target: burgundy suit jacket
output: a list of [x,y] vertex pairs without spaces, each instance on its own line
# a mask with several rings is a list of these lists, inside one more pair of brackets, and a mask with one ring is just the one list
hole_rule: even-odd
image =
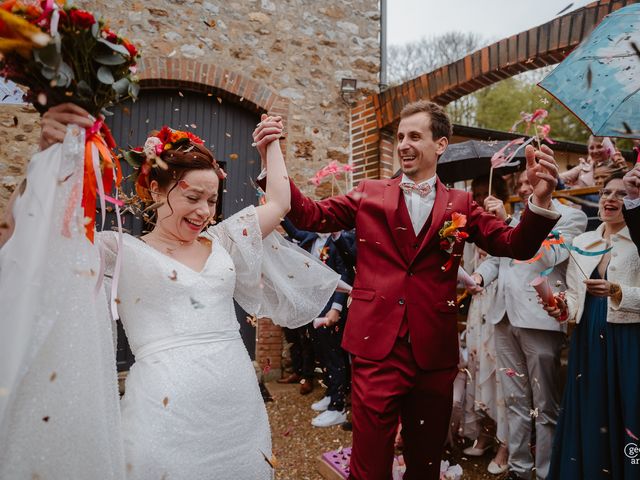
[[[351,296],[352,300],[343,337],[343,347],[352,354],[373,360],[381,360],[389,354],[395,342],[404,317],[406,316],[414,358],[421,368],[426,370],[456,367],[459,357],[458,349],[456,291],[457,273],[460,257],[456,255],[453,266],[445,272],[442,267],[450,257],[440,246],[439,230],[455,211],[467,216],[466,231],[473,242],[492,255],[525,260],[533,256],[556,222],[526,209],[519,224],[514,229],[486,212],[472,200],[470,193],[445,187],[440,181],[436,181],[436,197],[431,216],[431,223],[421,242],[417,242],[411,223],[402,222],[399,209],[403,200],[399,177],[395,179],[361,181],[356,189],[348,194],[316,202],[307,198],[291,183],[292,207],[288,216],[298,228],[312,231],[329,232],[356,227],[357,252],[356,277]],[[454,248],[454,255],[462,252],[463,242]]]

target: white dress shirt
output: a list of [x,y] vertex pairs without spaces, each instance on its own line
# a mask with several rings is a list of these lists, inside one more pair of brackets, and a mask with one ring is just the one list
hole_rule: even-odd
[[[436,175],[427,180],[419,183],[418,185],[429,184],[431,188],[431,192],[427,195],[423,197],[414,191],[404,191],[404,198],[411,220],[415,235],[417,236],[423,227],[433,208],[436,196],[436,190],[435,186],[436,180]],[[560,218],[560,214],[556,211],[552,204],[551,209],[546,209],[536,206],[532,201],[533,194],[528,199],[528,205],[530,210],[535,213],[550,219],[556,219]],[[403,174],[401,183],[416,184],[404,174]]]
[[[435,186],[436,180],[436,175],[417,185],[429,184],[431,188],[430,193],[424,197],[413,191],[403,191],[404,198],[414,231],[415,235],[417,236],[426,222],[433,208],[436,196]],[[416,184],[404,174],[403,174],[401,183]]]
[[327,240],[331,234],[329,233],[317,233],[318,237],[315,240],[311,249],[311,254],[318,258],[322,260],[321,256],[322,250],[326,244]]

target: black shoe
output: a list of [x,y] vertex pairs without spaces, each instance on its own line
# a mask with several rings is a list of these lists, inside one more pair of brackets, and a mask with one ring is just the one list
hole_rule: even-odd
[[344,422],[341,425],[342,430],[348,431],[352,431],[352,422],[348,421]]

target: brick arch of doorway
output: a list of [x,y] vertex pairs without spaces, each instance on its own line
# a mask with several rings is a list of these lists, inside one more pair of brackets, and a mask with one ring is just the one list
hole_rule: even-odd
[[[174,89],[215,95],[223,101],[229,101],[241,107],[259,114],[265,112],[282,117],[286,129],[288,124],[289,108],[289,99],[280,96],[264,84],[241,74],[210,63],[204,63],[189,59],[177,59],[158,57],[144,57],[139,64],[141,89]],[[275,378],[281,376],[283,343],[281,329],[268,318],[260,318],[257,322],[255,358],[258,373],[268,377]],[[283,151],[286,151],[286,140],[281,141]]]
[[[264,84],[237,72],[223,68],[212,63],[206,63],[184,58],[148,57],[143,57],[139,63],[140,86],[144,89],[165,88],[191,91],[214,95],[222,101],[229,101],[252,112],[281,116],[286,129],[288,124],[289,110],[289,99],[278,95],[274,91]],[[282,142],[283,151],[286,151],[286,141]]]
[[606,15],[623,7],[638,2],[638,0],[599,0],[544,24],[499,41],[470,54],[459,60],[362,100],[352,109],[352,128],[351,132],[354,172],[353,178],[354,182],[367,178],[386,178],[392,173],[394,128],[398,121],[401,109],[407,103],[420,99],[429,99],[439,104],[444,105],[480,89],[523,72],[559,63],[585,38]]

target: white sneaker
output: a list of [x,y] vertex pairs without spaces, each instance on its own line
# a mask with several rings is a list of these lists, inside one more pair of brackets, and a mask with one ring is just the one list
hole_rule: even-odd
[[321,412],[325,411],[329,407],[331,400],[330,396],[326,396],[324,397],[318,401],[314,402],[311,406],[312,410],[316,411]]
[[344,411],[326,410],[314,418],[311,422],[313,426],[318,427],[327,427],[336,425],[340,425],[346,421],[346,412]]

